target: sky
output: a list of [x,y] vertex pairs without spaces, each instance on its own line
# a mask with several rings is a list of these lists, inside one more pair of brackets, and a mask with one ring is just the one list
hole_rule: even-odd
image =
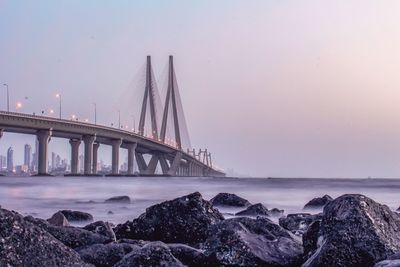
[[[128,1],[74,0],[22,1],[0,0],[0,82],[9,84],[12,110],[18,100],[24,106],[18,111],[32,114],[59,108],[55,93],[62,93],[63,117],[74,115],[93,121],[93,102],[97,105],[99,123],[107,125],[116,124],[121,109],[121,124],[132,125],[143,89],[135,85],[145,63],[146,55],[151,55],[156,78],[165,74],[169,54],[174,55],[175,69],[192,145],[196,148],[208,148],[218,166],[236,175],[262,177],[400,177],[400,35],[400,1],[341,0],[329,1],[248,0],[190,1],[180,0]],[[6,133],[0,141],[0,154],[4,154],[11,144],[15,151],[17,164],[23,160],[23,144],[34,142],[34,137]],[[68,158],[70,151],[68,140],[53,138],[49,148]],[[6,109],[5,86],[0,90],[0,109]],[[103,145],[101,154],[107,162],[111,159],[110,148]]]

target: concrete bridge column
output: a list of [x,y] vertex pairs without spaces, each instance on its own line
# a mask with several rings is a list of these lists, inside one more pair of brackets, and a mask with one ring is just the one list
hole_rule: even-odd
[[119,150],[122,143],[122,139],[112,140],[112,175],[118,175],[119,173]]
[[128,167],[127,174],[129,175],[133,175],[134,173],[134,160],[135,150],[137,146],[137,144],[135,143],[129,143],[127,147],[128,149]]
[[78,174],[78,164],[79,152],[79,148],[81,141],[82,140],[76,139],[70,139],[69,144],[70,142],[71,148],[71,174],[75,175]]
[[98,149],[100,144],[98,143],[94,143],[93,146],[93,155],[92,170],[92,174],[97,174],[98,157]]
[[52,130],[39,130],[37,133],[37,139],[39,144],[38,149],[38,175],[48,175],[47,157],[48,155],[48,143],[52,134]]
[[92,174],[92,170],[93,152],[93,145],[95,138],[95,136],[93,135],[87,135],[83,137],[83,139],[85,148],[84,149],[84,175],[88,175]]

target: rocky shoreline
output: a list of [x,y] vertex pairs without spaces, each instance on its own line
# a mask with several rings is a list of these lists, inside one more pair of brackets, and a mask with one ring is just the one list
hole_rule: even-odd
[[[0,208],[0,266],[96,266],[101,267],[112,266],[116,267],[139,266],[302,266],[306,267],[321,266],[375,266],[379,267],[400,266],[400,218],[399,214],[363,195],[349,194],[333,199],[327,195],[312,200],[304,206],[304,213],[283,215],[284,211],[275,208],[270,210],[259,203],[252,204],[247,200],[233,194],[220,193],[209,201],[205,200],[200,193],[197,192],[151,206],[139,217],[117,225],[101,221],[93,222],[93,218],[90,214],[78,211],[60,210],[47,220],[21,215],[16,212]],[[225,218],[217,208],[223,206],[240,207],[244,209],[231,218]],[[74,227],[69,224],[74,221],[90,221],[85,227]],[[131,202],[127,196],[118,196],[107,201]],[[306,212],[323,207],[323,212],[314,214]],[[279,223],[274,222],[271,217],[279,218]]]

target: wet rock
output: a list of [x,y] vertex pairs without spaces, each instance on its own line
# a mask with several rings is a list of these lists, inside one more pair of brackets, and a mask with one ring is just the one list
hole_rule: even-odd
[[179,261],[188,266],[193,267],[212,266],[216,266],[217,264],[217,260],[213,258],[209,257],[206,256],[203,252],[204,251],[182,244],[168,244],[169,249],[170,249],[173,256],[177,258]]
[[112,197],[104,201],[107,203],[130,203],[131,201],[130,197],[128,196],[114,196],[116,197]]
[[92,223],[82,228],[85,230],[87,230],[94,233],[105,236],[106,237],[113,241],[116,241],[116,237],[114,232],[112,228],[112,224],[108,222],[98,221],[93,223]]
[[107,214],[109,215],[113,215],[115,213],[111,211],[108,211]]
[[66,217],[69,222],[78,222],[93,221],[93,216],[90,214],[85,212],[68,210],[62,210],[58,212],[60,212]]
[[92,266],[84,263],[76,252],[64,245],[47,232],[41,228],[24,219],[21,215],[4,209],[0,209],[0,266],[80,266]]
[[304,254],[307,259],[310,255],[310,253],[312,253],[317,249],[317,245],[319,234],[320,227],[321,223],[321,220],[316,220],[310,224],[306,232],[302,235]]
[[374,267],[400,267],[400,259],[396,259],[398,260],[384,260],[379,262],[374,265]]
[[248,207],[248,208],[235,214],[237,216],[269,216],[270,214],[269,210],[263,205],[261,203],[257,203]]
[[305,267],[310,266],[373,266],[376,262],[387,259],[391,255],[400,250],[400,218],[398,214],[390,210],[387,206],[377,203],[371,199],[362,195],[344,195],[325,205],[318,238],[317,249],[304,264]]
[[315,209],[322,208],[327,204],[333,200],[329,195],[325,195],[322,197],[317,197],[311,200],[305,205],[303,209],[305,210],[310,209]]
[[168,246],[161,242],[152,242],[147,244],[141,248],[133,251],[127,255],[120,261],[113,266],[116,267],[122,267],[141,266],[145,267],[146,266],[153,266],[176,267],[181,267],[185,266],[177,259],[173,256]]
[[226,206],[243,207],[247,207],[251,205],[251,203],[249,201],[234,194],[226,193],[220,193],[210,200],[211,204],[215,206]]
[[307,231],[308,227],[313,221],[318,220],[322,218],[322,214],[317,214],[313,215],[308,213],[298,213],[294,214],[289,214],[285,217],[283,217],[279,218],[279,225],[297,235],[301,235],[306,231]]
[[60,212],[58,212],[54,214],[53,215],[51,218],[47,219],[48,223],[55,226],[70,226],[70,225],[68,221],[64,215]]
[[124,243],[110,243],[108,244],[97,244],[86,247],[81,248],[77,250],[82,260],[86,262],[94,265],[97,267],[107,267],[112,266],[118,262],[126,255],[136,249],[137,251],[141,247],[133,245]]
[[51,225],[47,221],[29,216],[24,219],[30,222],[41,228],[49,233],[54,237],[65,245],[69,247],[74,249],[83,246],[88,246],[88,245],[108,243],[108,242],[113,241],[109,238],[80,228],[69,226],[71,227],[64,227]]
[[280,209],[274,208],[270,210],[270,212],[269,210],[270,216],[275,217],[280,217],[284,214],[284,210]]
[[202,247],[206,256],[213,257],[218,261],[219,265],[228,266],[299,266],[303,252],[301,242],[293,237],[292,234],[287,231],[267,218],[263,217],[259,217],[255,219],[244,217],[239,217],[225,220],[215,225],[211,226],[209,236]]
[[159,240],[164,242],[173,243],[197,244],[203,242],[207,237],[208,228],[219,221],[223,220],[223,216],[217,210],[212,207],[211,203],[203,199],[200,193],[196,192],[173,200],[164,202],[150,207],[138,218],[119,225],[114,229],[117,239],[123,238],[155,241]]

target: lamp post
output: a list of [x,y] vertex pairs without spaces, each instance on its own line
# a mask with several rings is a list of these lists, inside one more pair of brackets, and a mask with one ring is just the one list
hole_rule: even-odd
[[59,119],[63,118],[62,117],[62,102],[61,95],[59,92],[57,95],[56,93],[56,98],[60,99],[59,100]]
[[94,123],[96,126],[97,122],[97,107],[96,103],[93,103],[94,107]]
[[132,129],[135,134],[135,116],[131,115],[133,116],[131,116],[133,120],[133,128]]
[[121,115],[120,110],[118,110],[118,128],[120,129],[121,128],[121,124],[120,115],[120,113]]
[[7,112],[9,112],[9,88],[8,84],[4,83],[3,86],[5,86],[7,91]]

